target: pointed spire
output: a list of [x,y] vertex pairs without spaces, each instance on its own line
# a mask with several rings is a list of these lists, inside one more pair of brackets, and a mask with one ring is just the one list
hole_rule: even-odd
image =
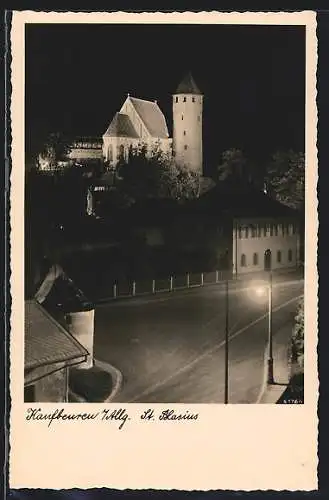
[[177,88],[175,94],[198,94],[202,95],[194,80],[192,76],[191,72],[189,72],[180,83]]

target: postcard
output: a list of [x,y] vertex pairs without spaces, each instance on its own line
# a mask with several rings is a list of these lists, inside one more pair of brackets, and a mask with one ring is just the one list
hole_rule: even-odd
[[317,488],[317,226],[316,72],[317,62],[316,13],[311,11],[264,13],[187,12],[165,13],[15,11],[11,21],[11,117],[12,137],[10,222],[11,226],[10,437],[10,488],[86,489],[90,488],[190,490],[313,490]]

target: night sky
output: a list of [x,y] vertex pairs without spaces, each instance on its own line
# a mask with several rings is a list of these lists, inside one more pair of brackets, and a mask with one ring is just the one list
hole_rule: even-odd
[[159,25],[29,25],[26,29],[26,142],[27,152],[33,151],[40,140],[48,132],[61,131],[67,134],[102,136],[115,112],[119,110],[128,92],[135,97],[157,100],[166,117],[169,131],[172,137],[172,94],[185,74],[190,70],[204,97],[204,158],[208,171],[218,162],[222,152],[230,147],[241,148],[250,159],[262,162],[278,149],[304,150],[305,54],[305,31],[303,26],[287,26]]

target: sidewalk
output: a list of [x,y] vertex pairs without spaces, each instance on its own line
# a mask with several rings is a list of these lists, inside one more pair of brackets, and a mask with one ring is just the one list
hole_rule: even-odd
[[[274,385],[268,385],[265,380],[262,394],[258,402],[261,404],[276,404],[281,399],[289,384],[291,372],[290,355],[290,347],[293,324],[289,323],[276,332],[273,337],[273,353],[274,365],[273,369],[274,375]],[[267,359],[265,361],[266,364]]]

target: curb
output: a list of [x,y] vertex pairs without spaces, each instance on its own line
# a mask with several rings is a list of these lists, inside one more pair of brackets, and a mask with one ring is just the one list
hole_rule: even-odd
[[[102,402],[99,404],[110,403],[121,389],[123,381],[123,376],[120,370],[116,368],[108,363],[95,359],[94,361],[94,365],[107,372],[111,375],[113,382],[113,387],[111,392],[109,396]],[[86,403],[90,402],[81,396],[75,393],[69,389],[69,396],[75,400],[69,402]]]

